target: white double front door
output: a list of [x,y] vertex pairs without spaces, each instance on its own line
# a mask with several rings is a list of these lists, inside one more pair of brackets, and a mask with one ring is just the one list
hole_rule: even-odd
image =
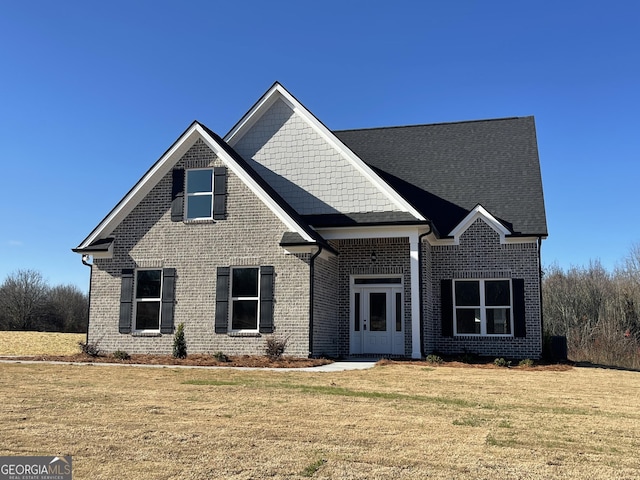
[[403,290],[400,278],[391,277],[377,278],[353,278],[351,283],[350,334],[350,354],[382,354],[405,355],[403,311]]

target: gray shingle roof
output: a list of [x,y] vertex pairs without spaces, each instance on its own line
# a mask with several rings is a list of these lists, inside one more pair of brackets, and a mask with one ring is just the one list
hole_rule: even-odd
[[333,133],[431,221],[442,236],[446,235],[478,204],[482,205],[516,235],[548,235],[534,121],[533,117],[511,118],[453,123],[338,131]]

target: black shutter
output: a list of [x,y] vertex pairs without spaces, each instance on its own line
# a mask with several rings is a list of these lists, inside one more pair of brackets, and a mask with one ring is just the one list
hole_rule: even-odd
[[214,167],[214,220],[226,220],[226,179],[227,171],[226,167]]
[[260,308],[259,331],[261,333],[272,333],[274,329],[273,322],[273,302],[274,266],[262,266],[260,269]]
[[162,296],[160,332],[163,333],[173,333],[174,325],[174,311],[175,289],[175,268],[164,268],[163,271]]
[[441,335],[445,337],[453,337],[453,282],[449,279],[443,279],[441,282]]
[[513,293],[513,304],[514,326],[514,337],[526,337],[525,303],[524,296],[524,279],[512,279]]
[[183,212],[184,204],[183,200],[184,194],[184,183],[185,169],[174,169],[172,173],[172,187],[171,220],[175,222],[183,221]]
[[216,297],[215,326],[215,333],[226,333],[228,330],[228,313],[229,293],[230,267],[217,267]]
[[122,334],[127,334],[131,333],[132,311],[133,294],[134,274],[134,269],[123,269],[121,273],[121,292],[120,303],[119,326],[119,332]]

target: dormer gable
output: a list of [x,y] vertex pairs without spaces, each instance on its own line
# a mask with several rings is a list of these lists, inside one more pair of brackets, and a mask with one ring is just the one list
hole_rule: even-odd
[[469,213],[448,235],[453,238],[453,243],[457,246],[460,242],[460,238],[467,230],[471,225],[479,219],[486,224],[499,235],[501,245],[502,244],[506,243],[506,237],[512,233],[506,227],[481,205],[477,204]]
[[[295,233],[305,242],[312,244],[323,243],[323,239],[306,224],[286,202],[260,177],[217,135],[195,120],[176,141],[145,174],[78,247],[73,252],[109,258],[111,252],[112,234],[116,228],[151,191],[163,177],[169,174],[185,153],[199,140],[205,143],[230,171],[240,178],[255,195],[271,209],[290,231]],[[172,205],[172,220],[176,216]]]

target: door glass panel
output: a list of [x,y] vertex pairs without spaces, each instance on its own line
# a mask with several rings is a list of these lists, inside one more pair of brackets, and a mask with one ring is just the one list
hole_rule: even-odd
[[369,301],[370,315],[370,331],[387,331],[387,298],[386,293],[370,293]]
[[354,304],[354,331],[360,331],[360,293],[355,293]]

